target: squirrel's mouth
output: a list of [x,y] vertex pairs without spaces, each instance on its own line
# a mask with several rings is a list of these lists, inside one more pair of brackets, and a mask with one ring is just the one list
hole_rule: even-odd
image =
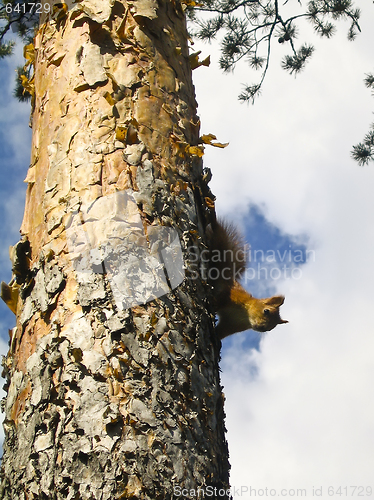
[[263,333],[270,330],[274,328],[275,327],[270,328],[262,327],[261,326],[255,327],[253,325],[252,329],[261,333]]
[[253,325],[252,328],[254,330],[262,333],[273,330],[278,324],[281,324],[288,323],[288,320],[284,320],[280,318],[278,320],[271,325],[272,326],[267,325],[261,326],[263,325]]

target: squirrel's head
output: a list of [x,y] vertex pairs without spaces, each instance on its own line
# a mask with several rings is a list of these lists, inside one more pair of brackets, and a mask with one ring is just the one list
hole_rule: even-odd
[[270,298],[260,299],[255,299],[248,304],[248,312],[250,317],[251,327],[253,330],[261,332],[269,331],[276,327],[278,324],[287,323],[289,321],[281,319],[279,309],[284,302],[285,298],[284,296],[274,296]]

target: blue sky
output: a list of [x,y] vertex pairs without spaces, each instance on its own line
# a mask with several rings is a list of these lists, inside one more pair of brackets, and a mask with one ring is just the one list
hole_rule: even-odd
[[246,275],[247,286],[251,288],[251,293],[259,297],[263,296],[267,296],[276,292],[276,287],[274,282],[284,279],[298,279],[300,272],[294,269],[301,267],[309,260],[314,258],[314,251],[308,249],[308,238],[306,234],[292,235],[285,233],[278,227],[267,219],[259,206],[251,205],[247,213],[244,217],[243,226],[244,224],[246,241],[250,242],[250,249],[248,252],[248,271]]
[[30,158],[31,130],[28,125],[30,107],[28,103],[19,103],[12,95],[15,79],[15,68],[17,64],[22,64],[21,50],[19,48],[16,54],[11,58],[0,59],[0,72],[1,76],[0,83],[1,96],[0,103],[0,158],[1,164],[0,177],[1,202],[0,207],[3,224],[0,230],[2,243],[1,258],[1,264],[4,265],[8,251],[6,245],[18,240],[19,227],[22,216],[23,197],[27,186],[22,182],[27,172]]
[[[0,215],[2,223],[0,227],[0,270],[1,280],[8,282],[11,277],[11,267],[8,250],[10,245],[14,245],[19,240],[19,228],[22,221],[24,198],[26,186],[23,182],[29,165],[31,138],[31,130],[28,125],[29,109],[29,104],[20,103],[11,95],[14,87],[16,65],[22,64],[22,50],[18,49],[13,57],[0,60],[0,177]],[[14,326],[14,316],[2,302],[0,308],[0,338],[3,354],[4,352],[4,343],[8,343],[8,330]]]
[[[373,476],[374,402],[371,391],[374,381],[374,339],[372,321],[374,269],[372,258],[374,251],[374,165],[361,168],[350,159],[350,148],[363,138],[373,120],[374,100],[363,84],[365,73],[373,72],[374,4],[367,0],[359,0],[362,11],[362,33],[353,44],[346,40],[346,26],[341,26],[332,40],[316,41],[316,52],[304,72],[295,79],[280,69],[276,57],[281,56],[282,46],[275,47],[274,59],[261,96],[254,106],[239,105],[237,98],[243,83],[251,83],[254,79],[245,66],[239,66],[234,74],[222,75],[217,67],[218,53],[212,45],[196,44],[193,50],[202,50],[201,58],[211,55],[212,67],[195,69],[194,77],[203,133],[214,133],[220,142],[231,142],[227,149],[206,148],[205,163],[213,172],[211,187],[217,198],[217,213],[237,222],[253,248],[283,251],[290,248],[314,251],[313,258],[300,266],[301,274],[297,279],[259,280],[249,290],[254,294],[282,293],[287,297],[281,315],[290,321],[261,337],[255,332],[241,333],[224,340],[221,365],[225,396],[232,482],[234,486],[281,489],[323,487],[323,498],[328,498],[328,485],[371,485]],[[1,164],[0,201],[1,219],[0,274],[4,282],[10,278],[8,246],[17,242],[23,210],[26,174],[30,152],[29,107],[12,99],[14,67],[23,61],[19,49],[16,64],[9,60],[1,61],[0,160]],[[6,352],[7,330],[14,325],[13,315],[0,303],[1,351]]]
[[[246,272],[242,281],[244,286],[256,297],[268,297],[282,291],[277,285],[284,280],[300,279],[302,275],[302,266],[309,260],[314,258],[314,252],[308,250],[308,238],[306,234],[294,235],[285,233],[278,227],[266,218],[261,206],[257,205],[249,205],[247,212],[243,214],[241,225],[242,232],[248,245],[247,254],[248,259]],[[240,335],[243,349],[260,349],[262,336],[259,332],[249,331]],[[224,346],[226,350],[234,341],[234,337],[230,337],[225,340]]]

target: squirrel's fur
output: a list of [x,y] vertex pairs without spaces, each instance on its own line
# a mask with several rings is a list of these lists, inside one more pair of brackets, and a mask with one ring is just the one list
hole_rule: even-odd
[[285,300],[284,296],[274,296],[269,298],[259,299],[255,298],[243,288],[237,280],[241,278],[246,268],[246,253],[242,238],[235,227],[225,222],[216,220],[208,230],[209,248],[210,252],[209,263],[209,280],[214,290],[215,307],[219,320],[216,330],[221,339],[234,333],[250,329],[262,332],[271,330],[279,324],[289,322],[280,318],[279,308]]

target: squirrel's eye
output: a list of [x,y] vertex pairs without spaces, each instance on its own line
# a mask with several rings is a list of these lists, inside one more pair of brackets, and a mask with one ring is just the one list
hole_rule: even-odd
[[266,309],[263,310],[264,315],[269,315],[270,311],[270,310],[266,308]]

